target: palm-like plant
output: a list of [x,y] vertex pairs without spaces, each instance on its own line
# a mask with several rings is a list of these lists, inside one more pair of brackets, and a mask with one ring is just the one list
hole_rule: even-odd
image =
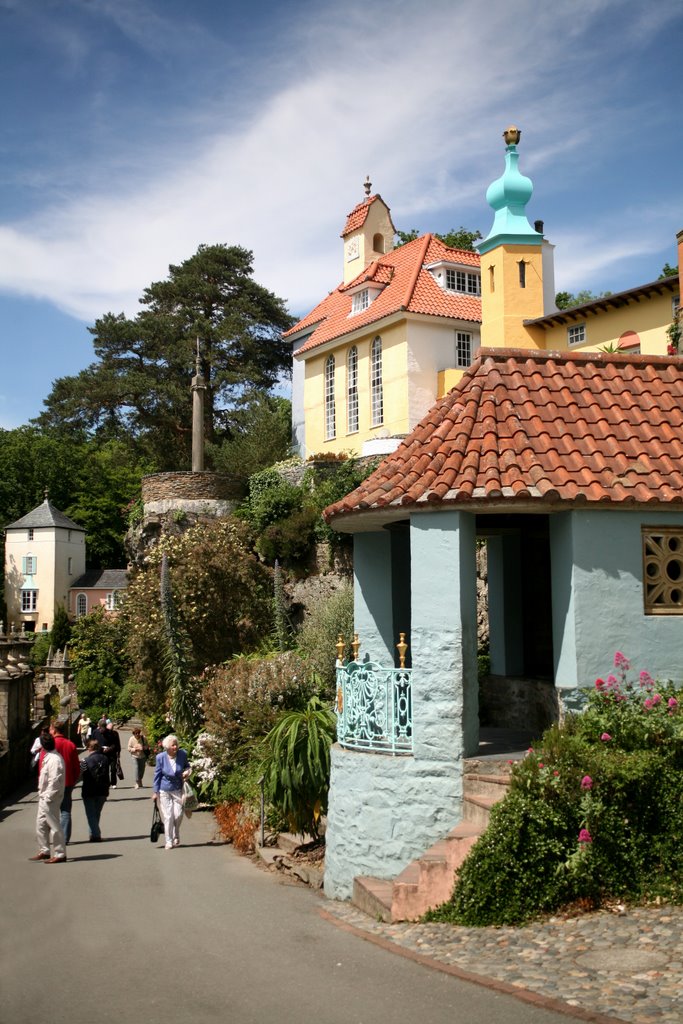
[[316,697],[311,697],[305,710],[284,712],[266,738],[267,752],[265,768],[265,790],[267,797],[286,817],[293,832],[309,834],[318,840],[320,817],[326,812],[330,769],[330,749],[336,734],[336,719],[334,713]]

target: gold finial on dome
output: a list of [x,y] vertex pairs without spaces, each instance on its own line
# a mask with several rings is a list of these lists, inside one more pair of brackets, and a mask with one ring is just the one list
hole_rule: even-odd
[[510,125],[503,131],[503,137],[507,146],[512,144],[516,145],[519,143],[521,136],[521,130],[514,125]]
[[367,175],[363,186],[365,191],[366,197],[369,197],[372,189],[372,184],[370,180],[370,176]]

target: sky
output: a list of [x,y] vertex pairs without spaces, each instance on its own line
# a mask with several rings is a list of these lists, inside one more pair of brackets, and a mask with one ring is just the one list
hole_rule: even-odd
[[680,127],[683,6],[679,0],[486,0],[261,0],[257,6],[231,0],[0,0],[0,428],[12,429],[38,415],[55,379],[77,373],[95,359],[88,327],[108,311],[135,317],[143,290],[205,244],[239,244],[253,251],[256,280],[286,300],[292,314],[302,316],[343,278],[341,230],[347,213],[363,198],[366,174],[389,207],[397,229],[442,232],[461,225],[488,234],[493,215],[485,200],[486,187],[503,172],[503,129],[512,122],[521,128],[520,169],[535,182],[527,217],[544,220],[546,237],[554,244],[557,290],[617,291],[655,280],[665,263],[677,264],[676,232],[683,228],[683,134]]

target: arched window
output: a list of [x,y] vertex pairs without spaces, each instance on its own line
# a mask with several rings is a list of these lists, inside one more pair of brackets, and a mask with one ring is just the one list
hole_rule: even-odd
[[382,339],[378,336],[372,341],[371,352],[370,383],[371,385],[371,409],[372,427],[383,424],[383,395],[382,372]]
[[78,618],[79,618],[87,614],[87,596],[82,593],[77,596],[76,609],[76,614]]
[[385,243],[384,236],[380,233],[378,233],[373,236],[373,250],[378,253],[384,254],[385,250]]
[[357,432],[359,428],[358,383],[358,351],[356,346],[352,346],[348,353],[347,360],[347,433]]
[[325,434],[326,440],[334,439],[336,435],[335,404],[335,359],[333,355],[330,355],[325,362],[324,386],[325,390],[324,394],[325,412]]

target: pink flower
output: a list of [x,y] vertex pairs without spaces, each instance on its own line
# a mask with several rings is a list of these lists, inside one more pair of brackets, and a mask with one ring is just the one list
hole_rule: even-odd
[[592,789],[593,781],[591,777],[585,774],[581,781],[581,790],[588,790]]
[[674,708],[678,706],[678,702],[675,697],[670,697],[667,703],[668,703],[669,708]]
[[656,693],[657,694],[654,694],[652,698],[652,702],[653,706],[660,704],[662,699],[661,695]]
[[554,770],[553,773],[553,774],[556,778],[560,774],[558,770]]
[[618,687],[618,680],[613,674],[609,674],[607,678],[607,685],[610,687]]
[[654,681],[649,673],[645,671],[641,671],[639,678],[641,688],[651,689],[654,685]]
[[649,710],[653,707],[653,700],[649,698],[646,698],[643,705],[644,709]]
[[614,658],[614,665],[616,668],[620,668],[627,671],[630,667],[630,662],[621,652],[617,651]]
[[540,762],[539,762],[538,766],[539,768],[543,768],[545,767],[544,763]]
[[599,690],[606,686],[605,680],[601,678],[597,678],[595,683],[595,687]]
[[578,838],[578,843],[590,843],[593,841],[590,833],[587,828],[582,828],[579,833]]
[[604,742],[608,742],[612,739],[611,735],[604,731],[601,735],[600,739]]

